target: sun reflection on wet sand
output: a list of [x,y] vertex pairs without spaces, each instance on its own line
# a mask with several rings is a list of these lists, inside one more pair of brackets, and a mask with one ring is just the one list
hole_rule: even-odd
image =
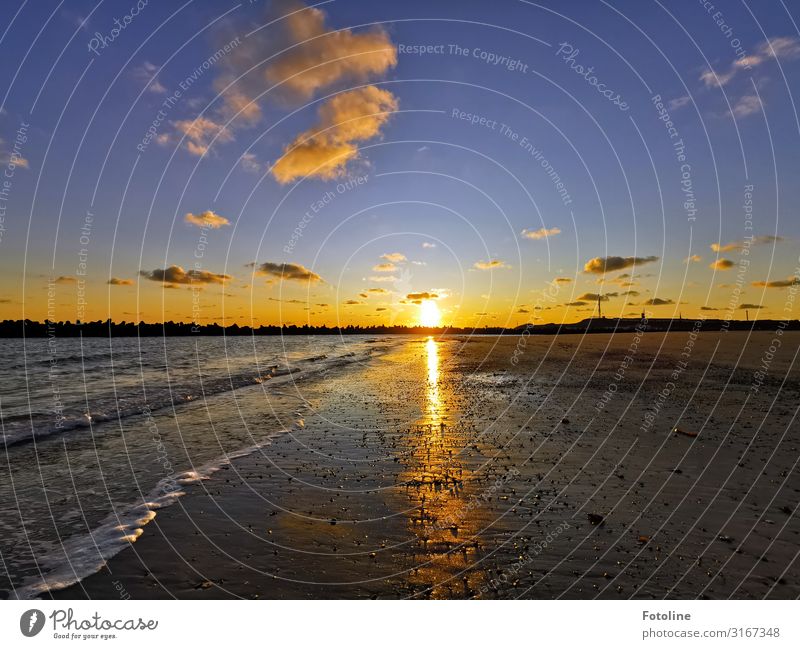
[[470,597],[479,589],[479,572],[467,570],[475,563],[479,545],[472,537],[479,529],[477,501],[468,496],[469,489],[465,488],[469,472],[463,466],[461,455],[467,440],[462,427],[450,425],[456,416],[453,394],[442,368],[441,356],[446,344],[429,337],[424,344],[427,370],[423,416],[409,431],[407,465],[402,477],[410,501],[409,526],[418,539],[413,557],[415,567],[409,575],[409,583],[420,596],[437,598]]

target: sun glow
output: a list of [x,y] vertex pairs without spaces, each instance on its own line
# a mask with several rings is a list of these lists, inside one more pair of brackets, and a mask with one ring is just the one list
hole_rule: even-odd
[[441,320],[441,313],[435,301],[431,300],[423,300],[420,305],[420,325],[427,327],[436,327],[440,326]]

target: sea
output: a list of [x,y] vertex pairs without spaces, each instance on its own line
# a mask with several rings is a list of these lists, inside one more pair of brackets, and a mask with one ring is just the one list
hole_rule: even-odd
[[388,336],[309,336],[20,339],[0,339],[0,361],[5,379],[0,387],[0,435],[3,454],[0,475],[0,598],[33,598],[75,583],[101,569],[106,561],[133,542],[161,508],[177,503],[186,485],[203,480],[234,459],[257,451],[275,437],[302,426],[308,405],[302,393],[308,382],[324,379],[326,373],[365,363],[395,344]]

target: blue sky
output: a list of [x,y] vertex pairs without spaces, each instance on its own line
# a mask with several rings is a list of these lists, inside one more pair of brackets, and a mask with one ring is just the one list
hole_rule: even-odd
[[[800,69],[800,46],[794,10],[778,2],[682,2],[363,2],[336,0],[308,10],[298,3],[157,2],[100,3],[8,2],[2,43],[5,96],[0,124],[4,168],[15,161],[4,212],[0,264],[6,281],[0,293],[0,316],[46,318],[48,277],[56,277],[56,318],[292,322],[415,323],[422,293],[436,301],[446,323],[495,325],[582,319],[593,312],[592,293],[606,294],[605,313],[738,317],[748,303],[764,317],[781,317],[798,264],[798,120],[793,92]],[[187,223],[188,214],[222,216],[215,227]],[[330,195],[325,205],[292,236],[313,204]],[[286,152],[307,136],[304,158]],[[81,249],[86,248],[86,275],[75,273]],[[93,220],[85,244],[80,239],[89,212]],[[330,167],[308,174],[308,160]],[[752,224],[742,206],[752,198]],[[347,154],[325,161],[332,148]],[[141,146],[155,120],[154,137]],[[229,51],[207,63],[227,43]],[[687,188],[695,203],[685,207]]]

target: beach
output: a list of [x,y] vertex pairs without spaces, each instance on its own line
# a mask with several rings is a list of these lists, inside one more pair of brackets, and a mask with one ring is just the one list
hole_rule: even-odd
[[[765,373],[763,360],[773,338],[770,334],[681,332],[607,335],[407,338],[366,362],[334,368],[317,379],[296,383],[281,396],[307,405],[292,427],[184,489],[184,495],[158,513],[133,543],[76,585],[44,595],[59,598],[642,598],[796,598],[800,593],[797,450],[798,334],[786,332]],[[254,392],[237,400],[242,419],[264,392]]]

